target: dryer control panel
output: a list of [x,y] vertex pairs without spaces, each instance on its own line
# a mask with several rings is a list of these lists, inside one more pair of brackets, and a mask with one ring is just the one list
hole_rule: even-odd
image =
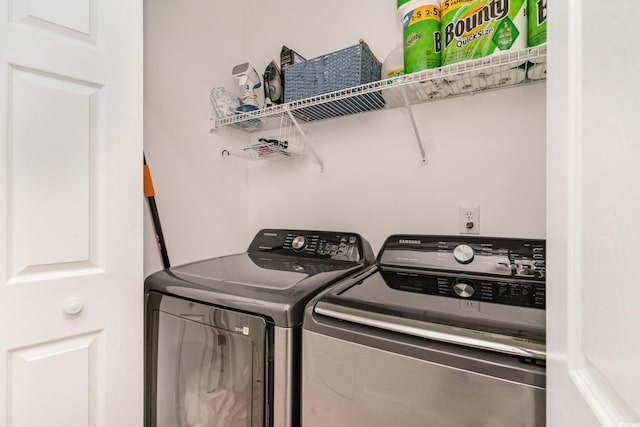
[[267,252],[290,256],[309,257],[321,259],[340,260],[354,262],[361,262],[366,255],[366,251],[371,251],[369,243],[356,233],[301,230],[264,229],[258,233],[249,247],[249,252]]

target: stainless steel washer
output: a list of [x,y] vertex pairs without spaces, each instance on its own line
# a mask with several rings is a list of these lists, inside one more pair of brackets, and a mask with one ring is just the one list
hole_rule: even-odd
[[247,252],[197,262],[161,271],[150,276],[145,280],[146,296],[145,388],[146,392],[145,427],[169,427],[300,426],[300,338],[304,307],[313,296],[338,280],[360,271],[375,261],[368,242],[355,233],[269,229],[260,231],[253,240]]
[[545,241],[537,240],[452,236],[396,235],[388,238],[379,254],[377,265],[324,291],[307,306],[303,328],[302,426],[412,426],[537,427],[545,425]]

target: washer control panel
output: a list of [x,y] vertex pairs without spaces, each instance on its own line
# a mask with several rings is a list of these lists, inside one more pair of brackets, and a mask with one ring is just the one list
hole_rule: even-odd
[[545,286],[537,283],[494,281],[479,278],[469,279],[455,279],[448,277],[436,277],[436,295],[447,296],[451,297],[456,296],[473,300],[545,309]]
[[254,239],[250,247],[249,252],[255,251],[276,253],[291,256],[307,257],[358,262],[362,260],[364,251],[364,246],[369,244],[357,234],[352,233],[300,230],[277,230],[271,229],[261,231]]
[[466,277],[462,278],[454,276],[402,271],[383,271],[381,273],[386,284],[394,289],[424,294],[509,305],[545,309],[545,284],[534,281],[508,280],[495,280],[483,277]]
[[473,274],[485,274],[543,280],[546,275],[546,245],[544,240],[538,239],[523,239],[495,238],[475,236],[404,235],[393,235],[387,239],[379,256],[379,261],[382,265],[434,270],[445,270],[453,272],[461,272]]

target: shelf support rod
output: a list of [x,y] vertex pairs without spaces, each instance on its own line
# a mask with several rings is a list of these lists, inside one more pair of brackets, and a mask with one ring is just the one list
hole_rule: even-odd
[[423,165],[427,165],[427,160],[425,151],[415,120],[412,109],[407,96],[406,91],[406,86],[401,86],[401,90],[405,105],[407,109],[412,126],[421,155],[421,160]]
[[305,133],[300,126],[298,122],[295,118],[291,112],[291,110],[287,108],[286,111],[289,117],[296,128],[303,138],[306,144],[312,153],[316,160],[316,161],[320,167],[320,171],[324,173],[324,166],[323,162],[318,155],[309,141]]

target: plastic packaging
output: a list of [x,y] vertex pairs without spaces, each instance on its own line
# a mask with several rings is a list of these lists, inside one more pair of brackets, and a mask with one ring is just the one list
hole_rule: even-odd
[[444,66],[463,61],[481,58],[485,57],[523,49],[527,47],[527,0],[506,0],[498,2],[483,0],[463,0],[449,1],[445,0],[442,4],[442,65]]
[[436,68],[441,65],[441,17],[440,0],[412,0],[401,5],[397,12],[402,15],[404,52],[404,69],[407,74],[425,69]]
[[540,45],[547,41],[547,0],[528,0],[528,47],[532,47]]

